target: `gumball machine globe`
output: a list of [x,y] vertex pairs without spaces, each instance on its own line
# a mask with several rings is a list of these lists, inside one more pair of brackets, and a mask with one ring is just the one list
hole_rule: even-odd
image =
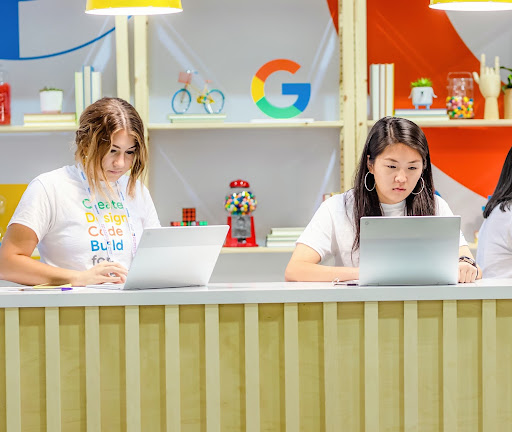
[[230,227],[227,236],[225,244],[226,247],[257,247],[255,235],[254,223],[252,213],[256,209],[257,201],[253,193],[249,190],[250,184],[244,180],[238,179],[230,183],[230,188],[226,196],[225,201],[224,208],[230,215],[227,219],[227,223]]

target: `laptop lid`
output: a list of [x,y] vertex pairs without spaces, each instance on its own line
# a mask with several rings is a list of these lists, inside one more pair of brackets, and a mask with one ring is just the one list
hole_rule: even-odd
[[148,228],[144,230],[135,255],[128,273],[126,281],[122,289],[140,289],[206,285],[210,278],[229,229],[228,225],[210,225],[208,226],[192,226]]
[[460,216],[406,216],[402,217],[361,217],[360,240],[360,256],[359,285],[423,285],[456,284],[458,280],[458,265],[460,230]]

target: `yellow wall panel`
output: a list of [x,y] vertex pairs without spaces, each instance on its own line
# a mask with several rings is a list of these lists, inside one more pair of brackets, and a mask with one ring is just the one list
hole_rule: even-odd
[[261,403],[261,430],[266,431],[285,432],[285,419],[284,390],[285,386],[284,379],[284,313],[282,304],[264,304],[259,306],[260,365],[260,377],[261,383],[260,387]]
[[141,427],[142,431],[164,431],[166,422],[165,351],[165,333],[164,306],[140,306],[140,327],[139,331],[140,339],[140,346],[141,388]]
[[126,431],[126,382],[125,373],[126,369],[125,364],[125,316],[124,307],[100,307],[100,371],[101,385],[100,389],[101,397],[101,425],[102,429],[110,432]]
[[0,353],[2,353],[0,356],[0,432],[6,432],[6,391],[5,393],[6,385],[5,354],[5,310],[0,308]]
[[244,305],[221,305],[219,308],[219,334],[220,356],[221,418],[221,431],[226,432],[234,432],[245,430],[246,419],[245,408],[245,360],[244,311]]
[[60,361],[61,376],[62,432],[86,431],[86,399],[85,372],[86,368],[85,357],[85,313],[84,308],[60,308],[59,314],[60,326],[61,363]]
[[364,430],[364,350],[364,303],[340,303],[338,309],[338,340],[340,364],[339,371],[340,376],[339,381],[339,385],[341,390],[340,407],[341,424],[343,425],[344,431],[351,432],[359,432]]
[[442,430],[442,422],[440,421],[442,413],[442,336],[443,310],[441,301],[430,301],[426,302],[418,302],[418,393],[418,402],[419,432],[437,432]]
[[499,300],[497,303],[496,331],[497,349],[496,370],[497,374],[497,393],[496,397],[497,403],[497,430],[505,432],[512,432],[512,335],[512,300]]
[[46,431],[46,388],[45,333],[44,318],[45,320],[44,308],[25,308],[20,310],[20,366],[21,374],[20,378],[21,384],[21,423],[23,431]]
[[481,317],[482,311],[481,301],[477,300],[473,301],[459,301],[457,311],[458,318],[457,321],[458,370],[457,368],[458,382],[458,399],[457,403],[458,417],[458,429],[468,432],[479,432],[482,418],[481,391],[482,378],[481,369],[481,364],[482,358],[481,354],[482,342],[481,335],[482,321]]
[[187,305],[180,307],[180,342],[181,382],[182,408],[181,414],[182,418],[182,432],[187,432],[204,431],[206,426],[205,383],[206,379],[205,374],[205,336],[204,325],[205,321],[203,305]]

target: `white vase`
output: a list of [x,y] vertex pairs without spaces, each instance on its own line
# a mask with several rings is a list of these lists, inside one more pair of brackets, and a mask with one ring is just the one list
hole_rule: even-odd
[[420,106],[424,106],[428,109],[433,102],[433,98],[438,96],[435,95],[432,87],[413,87],[411,91],[412,104],[417,108]]
[[63,99],[63,90],[46,90],[40,92],[40,102],[41,112],[51,114],[61,113],[62,109]]

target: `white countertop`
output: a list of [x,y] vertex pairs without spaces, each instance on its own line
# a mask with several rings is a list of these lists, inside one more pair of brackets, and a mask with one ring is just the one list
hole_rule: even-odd
[[397,286],[375,287],[334,286],[330,283],[291,282],[210,284],[210,286],[167,289],[132,291],[123,291],[83,288],[74,288],[70,291],[50,290],[20,291],[15,287],[1,286],[0,291],[0,307],[68,307],[93,306],[158,305],[215,304],[274,303],[343,302],[378,301],[433,300],[508,299],[512,299],[512,279],[488,279],[469,284],[430,286]]

